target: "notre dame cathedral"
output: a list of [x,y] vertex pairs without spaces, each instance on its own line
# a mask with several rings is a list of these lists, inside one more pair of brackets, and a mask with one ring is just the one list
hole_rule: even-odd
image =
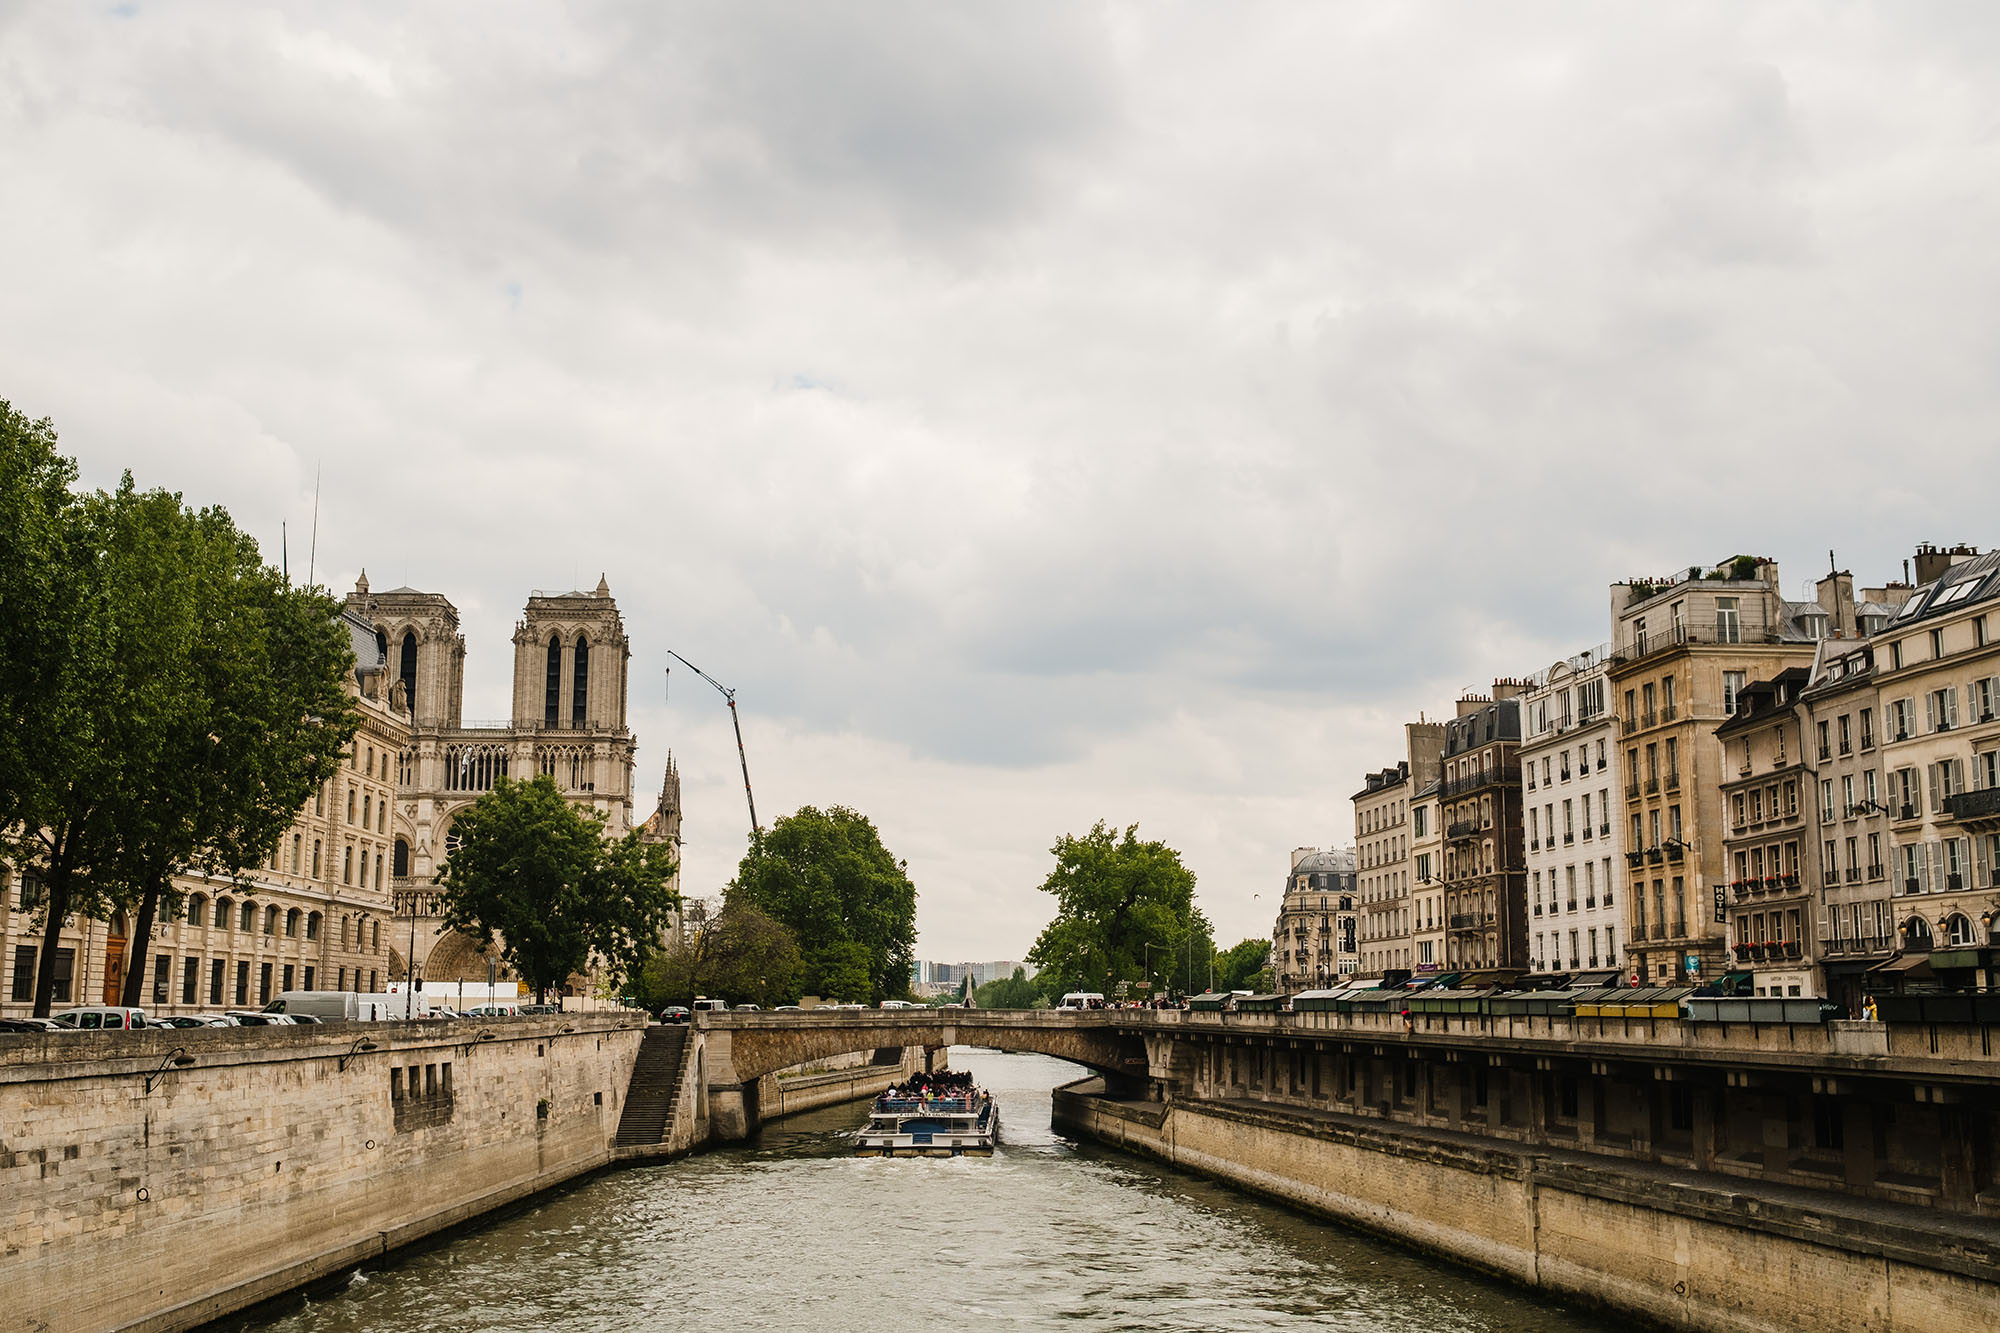
[[[465,646],[454,605],[442,595],[405,587],[375,593],[363,573],[346,602],[348,612],[372,625],[391,686],[391,703],[407,710],[409,741],[398,757],[392,823],[392,928],[397,952],[409,949],[413,925],[415,974],[429,983],[505,979],[510,975],[496,954],[481,954],[473,940],[444,928],[433,880],[454,844],[453,819],[502,777],[549,776],[574,802],[603,814],[608,837],[622,837],[633,828],[636,739],[627,725],[630,647],[619,610],[603,578],[591,592],[532,592],[514,634],[512,717],[487,721],[462,717]],[[646,838],[680,845],[681,801],[677,771],[670,755],[657,807],[641,826]]]

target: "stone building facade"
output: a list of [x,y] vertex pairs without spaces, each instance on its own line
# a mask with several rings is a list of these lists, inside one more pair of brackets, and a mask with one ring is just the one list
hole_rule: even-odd
[[1435,777],[1420,788],[1411,799],[1410,820],[1412,892],[1411,896],[1413,973],[1422,976],[1440,971],[1444,965],[1446,920],[1443,886],[1443,841],[1439,790],[1442,783]]
[[1815,934],[1820,961],[1815,992],[1841,1002],[1850,1014],[1859,1015],[1871,971],[1892,959],[1896,948],[1896,925],[1887,872],[1889,839],[1879,758],[1880,708],[1873,675],[1874,645],[1869,639],[1844,636],[1823,641],[1802,697],[1814,759],[1814,776],[1822,809],[1830,806],[1835,816],[1820,828],[1822,879]]
[[1818,993],[1817,903],[1825,891],[1829,868],[1812,862],[1824,822],[1831,827],[1835,813],[1813,800],[1817,785],[1804,738],[1812,729],[1800,701],[1812,669],[1791,666],[1769,680],[1753,682],[1738,695],[1736,711],[1715,730],[1724,750],[1721,841],[1728,882],[1712,887],[1709,913],[1726,926],[1732,966],[1750,974],[1755,995],[1802,996]]
[[[603,579],[593,592],[533,593],[515,632],[513,717],[499,722],[462,717],[465,650],[455,607],[443,596],[408,588],[373,593],[364,572],[341,612],[358,659],[352,683],[363,721],[340,772],[317,794],[265,864],[230,878],[179,877],[187,905],[177,920],[155,927],[142,998],[160,1014],[259,1006],[287,988],[379,991],[410,980],[480,982],[513,979],[502,961],[443,926],[434,878],[449,853],[455,816],[503,777],[551,776],[572,801],[604,815],[607,836],[620,837],[633,828],[633,775],[637,743],[627,725],[628,645],[621,617]],[[34,921],[42,890],[32,869],[0,867],[0,1015],[29,1013],[42,935]],[[57,957],[57,1005],[106,1002],[119,993],[131,947],[124,919],[66,925]],[[670,758],[658,806],[643,824],[643,837],[680,845],[680,783]]]
[[1621,733],[1625,856],[1623,879],[1628,954],[1638,980],[1655,984],[1718,979],[1728,967],[1725,930],[1711,904],[1714,887],[1729,882],[1721,792],[1726,768],[1715,729],[1736,710],[1737,696],[1751,681],[1770,678],[1790,666],[1809,666],[1816,654],[1817,603],[1789,603],[1781,596],[1776,562],[1740,556],[1704,574],[1698,566],[1661,579],[1620,582],[1609,587],[1614,635],[1610,680]]
[[1617,887],[1623,868],[1623,822],[1612,805],[1620,787],[1617,721],[1610,707],[1608,673],[1609,643],[1557,662],[1534,678],[1522,699],[1524,733],[1520,753],[1529,901],[1529,966],[1542,972],[1621,967],[1624,920]]
[[1358,964],[1356,930],[1356,856],[1353,849],[1327,850],[1301,848],[1294,851],[1273,934],[1270,967],[1277,990],[1287,992],[1324,987],[1356,970]]
[[1369,775],[1353,799],[1355,820],[1357,891],[1360,916],[1360,970],[1363,975],[1380,976],[1387,972],[1413,970],[1415,917],[1412,895],[1412,838],[1410,809],[1414,792],[1435,782],[1441,758],[1443,725],[1421,720],[1405,725],[1405,755],[1397,763]]
[[1496,680],[1493,698],[1469,695],[1458,702],[1458,716],[1444,727],[1443,765],[1439,793],[1444,823],[1443,888],[1446,916],[1446,966],[1452,970],[1528,967],[1527,908],[1520,764],[1522,680]]
[[[412,707],[409,741],[398,756],[396,808],[390,823],[395,946],[413,956],[416,977],[438,983],[510,979],[504,964],[469,938],[445,929],[434,879],[453,847],[452,820],[502,778],[551,777],[572,802],[604,816],[606,837],[620,838],[633,828],[635,739],[627,724],[629,644],[618,607],[602,577],[593,591],[533,592],[515,629],[511,717],[497,720],[464,719],[462,712],[465,651],[455,606],[444,596],[407,587],[373,592],[364,571],[347,600],[347,611],[367,622]],[[671,838],[679,838],[678,783],[670,771],[663,800],[673,797]]]
[[[370,624],[351,614],[342,615],[358,660],[349,683],[362,722],[341,768],[301,811],[266,863],[232,877],[176,876],[185,904],[174,920],[157,923],[147,950],[142,1000],[150,1010],[167,1014],[260,1006],[286,988],[380,990],[403,972],[391,920],[390,855],[395,817],[396,761],[410,740],[403,690],[388,669]],[[56,1006],[121,1002],[125,972],[136,951],[123,913],[106,922],[75,917],[62,928],[56,961]],[[0,867],[0,1016],[31,1014],[42,933],[37,910],[43,900],[40,880],[31,867]]]
[[1895,896],[1899,946],[1905,957],[1922,963],[1936,983],[1953,988],[2000,985],[2000,743],[2000,554],[1925,547],[1918,551],[1918,587],[1874,643],[1874,676],[1882,718],[1881,752],[1890,839],[1889,882]]

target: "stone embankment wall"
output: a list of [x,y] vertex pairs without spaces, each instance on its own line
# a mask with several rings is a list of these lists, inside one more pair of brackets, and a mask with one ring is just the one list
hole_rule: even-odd
[[607,1164],[642,1030],[631,1018],[590,1015],[501,1021],[74,1034],[0,1041],[0,1303],[6,1327],[36,1330],[173,1329],[195,1326]]
[[1375,1120],[1223,1100],[1130,1102],[1107,1099],[1095,1079],[1057,1091],[1053,1115],[1058,1129],[1154,1157],[1577,1301],[1625,1312],[1658,1327],[1718,1333],[1779,1333],[1791,1330],[1934,1333],[1946,1329],[2000,1329],[2000,1226],[1919,1207],[1887,1204],[1541,1149]]
[[826,1061],[838,1068],[768,1075],[759,1081],[757,1100],[765,1120],[877,1096],[884,1089],[930,1064],[922,1047],[907,1047],[887,1054],[865,1054]]

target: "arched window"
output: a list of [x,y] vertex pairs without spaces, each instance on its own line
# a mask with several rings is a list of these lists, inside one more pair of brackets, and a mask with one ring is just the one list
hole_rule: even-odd
[[375,636],[380,660],[386,665],[389,657],[388,642],[385,630],[378,628]]
[[1972,924],[1964,914],[1954,914],[1945,924],[1947,942],[1953,947],[1970,947],[1975,943]]
[[1921,916],[1912,916],[1903,924],[1904,948],[1911,951],[1929,951],[1932,947],[1932,933],[1929,925]]
[[556,727],[559,722],[561,659],[561,646],[559,637],[553,634],[548,642],[546,662],[545,711],[544,724],[549,727]]
[[362,800],[362,826],[367,829],[373,822],[374,806],[372,793],[364,793]]
[[307,915],[305,922],[305,938],[309,941],[316,941],[319,937],[321,922],[321,914],[314,912]]
[[221,928],[227,929],[231,928],[234,920],[233,911],[233,903],[226,897],[216,899],[215,908],[214,925]]
[[413,631],[406,631],[402,640],[400,654],[399,676],[405,687],[407,697],[412,714],[414,714],[416,697],[415,688],[417,672],[417,640]]
[[378,849],[374,857],[374,887],[379,890],[383,887],[384,856]]
[[350,844],[344,849],[343,866],[343,883],[353,884],[354,854],[354,847]]
[[300,871],[302,859],[302,835],[294,834],[292,841],[290,871],[295,874]]
[[373,922],[371,926],[371,941],[370,952],[380,952],[380,922]]
[[356,800],[357,794],[355,788],[350,785],[347,792],[346,822],[351,825],[356,822]]
[[579,632],[574,651],[572,688],[571,727],[581,728],[586,724],[589,663],[589,645],[586,636]]
[[200,894],[195,894],[189,899],[186,918],[189,925],[194,926],[200,926],[206,924],[206,911],[207,901],[206,897]]
[[486,791],[491,789],[498,778],[508,776],[509,757],[506,747],[500,744],[449,745],[444,750],[445,772],[445,789],[449,791]]
[[241,904],[239,918],[239,928],[246,932],[254,932],[256,928],[256,905],[250,901],[246,901]]
[[311,873],[314,878],[319,878],[321,874],[321,840],[315,839],[312,850]]
[[394,843],[393,851],[392,874],[399,878],[410,876],[410,850],[407,841],[399,837]]
[[263,933],[267,935],[276,935],[280,913],[277,905],[272,905],[266,908]]

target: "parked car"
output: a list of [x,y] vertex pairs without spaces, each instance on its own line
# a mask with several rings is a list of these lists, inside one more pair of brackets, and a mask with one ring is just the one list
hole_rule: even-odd
[[287,1014],[248,1010],[227,1010],[227,1016],[234,1019],[240,1026],[294,1026],[295,1020]]
[[119,1006],[82,1006],[54,1015],[53,1022],[59,1030],[141,1029],[148,1026],[144,1009]]
[[802,1006],[796,1005],[788,1005],[775,1006],[773,1012],[803,1012]]
[[563,1012],[559,1004],[538,1004],[521,1004],[518,1012],[524,1015],[555,1015]]
[[21,1033],[25,1034],[42,1033],[55,1029],[57,1025],[51,1019],[25,1018],[16,1019],[0,1019],[0,1033]]
[[689,1009],[683,1006],[668,1006],[659,1011],[658,1017],[660,1022],[666,1024],[685,1024],[691,1022],[691,1013]]
[[754,1003],[745,1002],[734,1007],[738,1012],[755,1012],[760,1011],[760,1006]]
[[430,1011],[430,1017],[444,1019],[456,1019],[463,1016],[456,1010],[448,1006],[439,1005],[433,1007]]

